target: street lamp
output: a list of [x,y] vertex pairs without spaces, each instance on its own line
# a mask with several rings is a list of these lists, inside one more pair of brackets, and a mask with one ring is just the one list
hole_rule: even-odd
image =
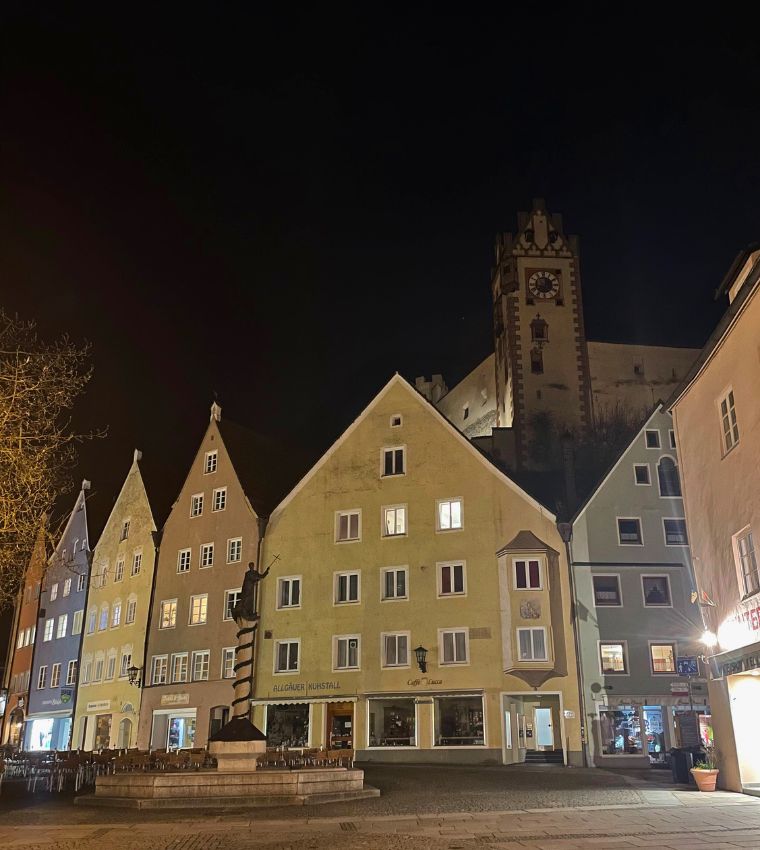
[[142,668],[139,668],[132,664],[127,670],[128,681],[131,685],[140,686]]
[[422,673],[426,673],[426,658],[428,650],[421,645],[414,650],[416,658],[417,663],[419,668]]
[[711,648],[717,645],[718,641],[717,637],[715,633],[709,630],[705,630],[701,638],[701,642],[708,648]]

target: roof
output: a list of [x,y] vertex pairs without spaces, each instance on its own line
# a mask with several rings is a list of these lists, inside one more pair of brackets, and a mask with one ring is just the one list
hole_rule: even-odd
[[517,535],[497,552],[497,556],[512,551],[530,552],[531,551],[546,551],[557,552],[553,548],[539,538],[532,532],[528,530],[520,530]]

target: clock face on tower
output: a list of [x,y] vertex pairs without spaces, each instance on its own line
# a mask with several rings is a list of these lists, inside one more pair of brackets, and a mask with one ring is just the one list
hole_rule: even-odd
[[534,298],[543,299],[555,299],[559,293],[560,285],[558,277],[550,271],[546,270],[541,270],[532,273],[528,279],[528,288],[529,292]]

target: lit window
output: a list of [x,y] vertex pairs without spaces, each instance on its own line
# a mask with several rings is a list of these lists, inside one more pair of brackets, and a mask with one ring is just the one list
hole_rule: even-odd
[[625,647],[622,642],[602,642],[600,645],[600,665],[602,674],[623,674],[627,673],[627,665]]
[[126,611],[125,622],[126,624],[130,624],[135,621],[136,611],[136,599],[130,598],[127,603],[127,607]]
[[113,603],[111,615],[111,627],[114,628],[119,626],[121,622],[121,611],[122,605],[120,600],[118,600]]
[[664,673],[672,674],[676,672],[676,666],[675,661],[676,655],[675,644],[671,643],[664,643],[660,644],[654,643],[650,645],[650,655],[652,670],[653,674]]
[[665,539],[666,545],[688,545],[688,541],[686,523],[684,519],[663,519]]
[[188,678],[189,660],[188,653],[182,653],[172,655],[171,681],[175,683],[187,682]]
[[636,518],[621,518],[617,520],[619,541],[620,545],[642,545],[642,539],[640,519]]
[[154,656],[152,660],[152,684],[154,685],[167,684],[167,677],[168,659],[166,655],[161,656]]
[[68,615],[66,614],[58,616],[56,638],[58,639],[66,637]]
[[214,556],[214,543],[208,543],[206,544],[202,544],[200,550],[200,567],[205,568],[213,566]]
[[642,587],[645,607],[670,607],[671,603],[671,597],[668,575],[659,575],[657,576],[642,576]]
[[299,668],[299,641],[293,640],[275,641],[275,673],[292,672],[298,672]]
[[396,568],[390,568],[382,570],[382,599],[386,600],[403,599],[407,598],[407,567]]
[[224,620],[233,620],[233,610],[240,600],[242,591],[241,587],[233,590],[227,590],[225,593]]
[[115,583],[123,581],[125,568],[125,563],[123,559],[119,559],[116,564],[114,579]]
[[82,630],[83,618],[84,611],[81,609],[74,612],[72,623],[72,635],[76,635],[80,634]]
[[544,627],[536,628],[518,628],[517,632],[519,651],[519,661],[547,661],[546,634]]
[[729,452],[739,441],[739,434],[733,390],[731,390],[720,400],[720,413],[723,437],[723,444],[725,453]]
[[660,449],[660,431],[655,429],[649,430],[649,429],[645,431],[645,444],[647,449]]
[[437,501],[437,528],[442,531],[449,530],[456,530],[461,529],[463,525],[462,521],[463,515],[461,499],[451,499]]
[[440,652],[441,664],[464,664],[468,663],[468,635],[467,630],[461,629],[454,630],[440,630]]
[[677,465],[672,458],[665,456],[660,459],[657,467],[660,497],[681,497],[681,488]]
[[405,474],[405,447],[394,447],[392,448],[384,448],[382,451],[382,473],[383,477]]
[[227,540],[227,563],[233,563],[240,562],[242,557],[242,538],[232,538]]
[[594,603],[596,607],[603,607],[607,606],[618,607],[622,605],[619,576],[615,575],[595,575],[592,577],[594,597]]
[[71,590],[71,578],[66,578],[63,584],[63,594],[62,592],[63,597],[69,597]]
[[55,601],[58,595],[58,583],[54,583],[51,587],[50,592],[50,602]]
[[383,508],[383,537],[400,536],[406,535],[406,506],[394,506]]
[[161,611],[159,625],[160,629],[174,628],[176,624],[177,606],[177,599],[161,601]]
[[224,510],[226,506],[227,492],[227,487],[213,489],[213,499],[212,510],[216,512]]
[[56,663],[52,665],[51,673],[50,686],[52,688],[56,688],[60,686],[60,681],[61,663]]
[[142,552],[134,552],[133,559],[131,571],[131,575],[135,576],[139,574],[141,570]]
[[204,498],[203,494],[196,494],[191,496],[191,506],[190,517],[196,517],[202,515]]
[[335,573],[335,602],[339,604],[359,602],[360,594],[360,572]]
[[199,595],[195,595],[190,597],[190,614],[189,625],[205,624],[207,620],[207,607],[208,597],[206,593]]
[[638,485],[650,485],[651,483],[649,464],[634,464],[635,483]]
[[337,670],[359,669],[360,663],[360,638],[357,634],[352,636],[340,636],[334,638],[334,658],[335,662],[334,667]]
[[209,650],[193,652],[193,681],[203,681],[208,680],[209,672],[210,651]]
[[215,472],[217,468],[218,458],[218,450],[214,450],[205,453],[204,466],[204,474],[209,474]]
[[235,647],[227,647],[222,649],[222,678],[235,678],[235,673],[234,669],[235,661]]
[[515,589],[541,589],[542,585],[541,578],[541,569],[539,560],[535,559],[527,560],[520,559],[514,561],[515,576]]
[[745,597],[760,591],[760,577],[758,573],[757,559],[752,532],[748,530],[736,537],[736,549],[738,564],[741,576],[743,593]]
[[464,595],[466,591],[466,584],[465,565],[462,563],[444,563],[438,565],[439,587],[439,596],[443,596]]
[[405,667],[409,666],[409,637],[407,633],[393,633],[381,635],[383,652],[382,661],[384,667]]
[[345,512],[336,512],[336,541],[340,542],[355,541],[360,539],[361,529],[361,524],[360,520],[361,516],[360,511],[349,511]]
[[191,561],[191,549],[184,549],[178,551],[177,573],[184,573],[190,571]]
[[98,630],[101,631],[106,630],[108,626],[109,616],[109,607],[107,603],[105,603],[101,606],[99,619],[98,624]]
[[54,622],[54,618],[46,619],[43,636],[43,641],[46,642],[53,640]]
[[296,607],[300,607],[301,601],[301,577],[283,577],[278,580],[278,586],[277,605],[278,609]]

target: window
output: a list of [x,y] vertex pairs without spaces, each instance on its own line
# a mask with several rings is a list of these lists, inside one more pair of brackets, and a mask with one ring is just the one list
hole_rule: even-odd
[[213,473],[217,470],[218,458],[218,450],[214,450],[205,453],[204,464],[204,474],[209,474]]
[[336,542],[342,542],[355,541],[360,539],[361,531],[361,511],[336,512]]
[[120,663],[119,678],[126,678],[128,675],[129,669],[131,665],[131,652],[127,651],[123,651],[121,655]]
[[196,517],[202,515],[204,498],[203,493],[197,494],[191,496],[191,506],[190,517]]
[[458,530],[463,527],[463,510],[462,499],[439,500],[437,503],[437,527],[438,531]]
[[199,595],[195,595],[190,597],[190,614],[189,625],[205,624],[207,620],[207,605],[208,597],[206,593]]
[[299,649],[300,641],[296,640],[275,641],[275,673],[283,673],[298,672],[299,668]]
[[71,584],[72,582],[70,578],[66,578],[63,584],[63,594],[62,592],[63,597],[69,597],[71,590]]
[[660,449],[660,434],[659,430],[645,430],[645,444],[647,449]]
[[56,688],[60,686],[60,681],[61,663],[56,663],[52,665],[51,671],[50,688]]
[[125,563],[123,559],[119,559],[116,564],[114,579],[114,583],[123,581],[124,574],[125,568]]
[[227,540],[227,563],[235,563],[241,561],[242,553],[242,538],[232,538]]
[[50,592],[50,602],[55,601],[58,595],[58,583],[54,583],[51,587]]
[[649,464],[634,464],[634,469],[635,485],[650,485],[651,483]]
[[203,681],[208,680],[209,674],[210,651],[207,650],[193,652],[193,681]]
[[188,653],[175,654],[172,656],[171,675],[171,681],[175,683],[187,682],[188,678],[189,660]]
[[685,519],[663,519],[665,541],[666,545],[688,545],[688,539]]
[[141,569],[142,556],[142,552],[135,552],[133,555],[133,559],[131,571],[131,576],[136,576],[140,573]]
[[728,453],[739,441],[739,435],[733,390],[731,390],[720,400],[720,413],[722,428],[724,453]]
[[614,755],[639,754],[643,753],[642,742],[641,724],[638,709],[632,708],[613,709],[599,707],[599,725],[603,755]]
[[226,506],[227,494],[227,487],[214,489],[213,494],[212,511],[216,512],[224,510]]
[[360,636],[356,635],[349,636],[337,636],[333,639],[334,643],[334,670],[340,670],[359,669],[360,665]]
[[382,533],[384,537],[399,536],[404,536],[406,533],[406,506],[383,507],[383,522]]
[[468,649],[469,637],[466,629],[439,630],[439,655],[441,664],[464,664],[468,663]]
[[382,647],[382,665],[385,667],[409,667],[409,633],[389,633],[381,635]]
[[87,630],[87,634],[92,634],[95,632],[97,620],[97,608],[92,608],[88,613]]
[[515,589],[542,589],[540,561],[536,559],[524,560],[514,560],[515,578]]
[[659,492],[661,497],[681,497],[681,487],[678,472],[678,468],[673,459],[667,456],[663,456],[660,460],[657,467],[658,472]]
[[130,624],[135,622],[136,610],[136,598],[130,598],[127,603],[125,622],[126,624]]
[[415,700],[411,698],[392,698],[388,699],[368,699],[369,717],[369,747],[381,747],[416,746]]
[[127,540],[129,536],[130,526],[130,520],[128,519],[123,522],[120,538],[121,541]]
[[394,447],[392,448],[384,448],[382,451],[382,477],[397,475],[401,475],[405,473],[405,447]]
[[177,572],[180,573],[184,573],[190,571],[191,561],[191,549],[184,549],[178,551]]
[[222,678],[235,678],[235,673],[234,669],[235,661],[235,647],[227,647],[222,649]]
[[47,665],[42,665],[39,669],[38,674],[37,689],[43,689],[46,687]]
[[77,660],[75,659],[69,661],[67,666],[66,685],[72,685],[76,684],[77,672]]
[[96,656],[94,666],[93,682],[99,682],[103,679],[104,659],[102,655]]
[[617,520],[619,541],[620,545],[643,545],[640,520],[639,518],[620,518]]
[[54,622],[54,618],[50,618],[46,620],[44,630],[43,637],[43,641],[46,642],[53,640]]
[[381,576],[382,582],[382,592],[381,596],[382,600],[407,599],[407,567],[396,567],[382,570]]
[[758,573],[758,567],[752,532],[748,530],[736,536],[736,553],[742,582],[743,596],[748,596],[760,590],[760,577]]
[[168,659],[166,655],[154,656],[152,660],[152,684],[154,685],[167,684],[167,675]]
[[622,606],[622,601],[619,576],[615,575],[594,575],[592,578],[594,597],[594,603],[596,607],[604,607],[608,606],[617,607]]
[[540,348],[535,347],[530,351],[531,371],[532,374],[543,374],[544,370],[543,358],[543,354]]
[[200,548],[200,567],[205,568],[213,566],[214,556],[214,543],[208,543],[206,544],[202,544]]
[[94,587],[102,588],[106,586],[107,582],[108,564],[106,563],[101,569],[100,573],[96,574],[95,578]]
[[115,675],[116,659],[116,654],[109,654],[107,661],[106,672],[105,679],[109,681],[114,679]]
[[86,574],[79,574],[77,581],[77,592],[80,592],[84,590],[86,582]]
[[676,442],[675,433],[673,429],[669,430],[669,444],[671,449],[676,449]]
[[648,607],[671,607],[671,598],[668,575],[663,575],[653,576],[645,574],[642,578],[642,585],[644,605]]
[[674,674],[676,671],[676,649],[674,643],[651,643],[649,648],[650,652],[651,665],[653,674],[663,673]]
[[109,616],[109,607],[107,603],[105,603],[101,606],[98,624],[98,630],[101,631],[106,630],[108,626]]
[[335,604],[358,603],[360,599],[360,572],[335,573]]
[[282,577],[278,581],[277,608],[281,609],[286,608],[300,607],[301,597],[301,577]]
[[58,617],[57,625],[56,638],[58,639],[66,637],[68,614],[63,614]]
[[442,563],[438,565],[439,589],[439,596],[447,596],[462,595],[466,594],[465,564],[461,563]]
[[80,634],[82,630],[83,618],[84,611],[81,609],[74,612],[73,616],[72,625],[72,635],[76,635]]
[[230,620],[234,619],[233,614],[233,610],[240,600],[242,591],[241,587],[236,589],[228,590],[225,593],[224,620]]
[[121,622],[121,612],[122,604],[120,600],[118,600],[113,603],[111,615],[111,628],[115,628],[119,626]]
[[390,425],[394,428],[402,426],[403,420],[401,414],[396,414],[390,417]]
[[462,416],[463,420],[467,420],[469,417],[469,405],[465,405],[464,407],[463,405],[463,411]]
[[81,680],[82,684],[88,684],[91,680],[92,664],[92,660],[85,660],[83,666],[83,672]]
[[612,674],[628,674],[626,652],[626,647],[624,642],[600,642],[599,646],[600,658],[600,670],[603,675]]
[[481,696],[461,696],[457,697],[434,697],[434,744],[439,747],[454,746],[485,746],[483,700]]
[[541,627],[533,628],[518,628],[517,632],[519,651],[519,661],[547,661],[546,635],[545,628]]
[[162,629],[173,628],[176,626],[177,604],[177,599],[172,600],[166,600],[161,602],[159,628]]

